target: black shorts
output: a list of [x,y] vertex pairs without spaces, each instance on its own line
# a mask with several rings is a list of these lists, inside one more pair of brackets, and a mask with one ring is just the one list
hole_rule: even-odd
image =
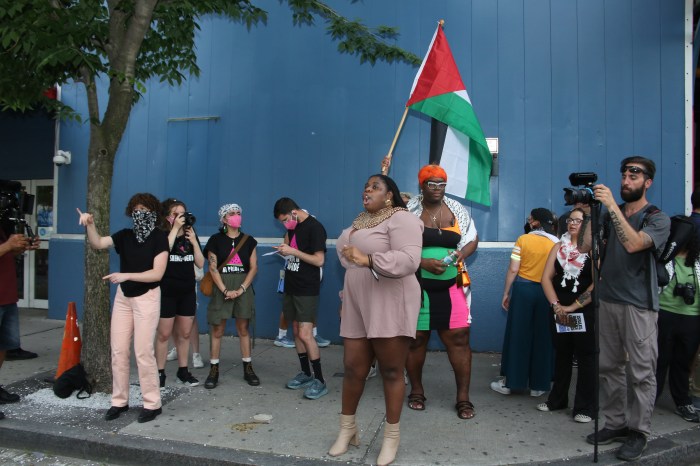
[[161,300],[161,307],[160,318],[172,318],[176,316],[192,317],[195,316],[197,306],[196,293],[193,285],[189,291],[172,289],[162,289]]

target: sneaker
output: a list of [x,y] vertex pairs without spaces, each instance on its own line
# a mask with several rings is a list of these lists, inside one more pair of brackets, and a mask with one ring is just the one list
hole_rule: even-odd
[[159,372],[159,386],[162,391],[165,387],[166,374],[163,372]]
[[7,350],[6,352],[5,361],[23,360],[38,358],[38,354],[36,353],[24,350],[21,348],[15,348],[17,349]]
[[252,362],[243,362],[244,374],[244,379],[248,384],[252,386],[256,386],[260,385],[260,381],[258,377],[255,373],[253,369]]
[[313,383],[315,379],[311,376],[307,375],[303,372],[300,372],[292,379],[286,384],[287,388],[295,390],[308,387]]
[[676,407],[675,413],[682,417],[685,421],[697,423],[700,422],[700,419],[697,412],[692,404],[688,405]]
[[[626,427],[618,429],[614,429],[604,428],[598,431],[598,445],[607,445],[613,442],[623,442],[626,440],[630,430]],[[591,444],[595,444],[595,433],[587,435],[586,439],[587,443]]]
[[317,345],[317,346],[322,348],[325,347],[329,346],[331,342],[317,334],[314,338],[315,338]]
[[576,422],[583,423],[587,423],[592,421],[592,417],[584,414],[576,414],[574,417],[574,421]]
[[647,440],[645,435],[638,431],[630,430],[628,435],[624,443],[616,452],[616,458],[626,461],[633,461],[639,459],[647,446]]
[[549,412],[550,410],[547,403],[545,402],[546,403],[541,403],[536,406],[536,409],[543,412]]
[[546,391],[534,390],[530,390],[530,396],[534,397],[538,397],[544,394],[545,392]]
[[274,345],[280,347],[290,348],[294,348],[295,344],[294,340],[285,335],[281,338],[278,337],[274,342]]
[[192,364],[194,368],[203,368],[204,366],[203,360],[200,353],[193,353],[192,356]]
[[120,414],[129,410],[129,406],[127,405],[122,407],[111,406],[108,410],[105,415],[105,420],[110,421],[116,419],[120,416]]
[[2,412],[0,412],[0,420],[4,419],[5,417],[4,413]]
[[366,380],[368,380],[373,377],[376,377],[377,373],[377,369],[376,364],[374,364],[370,366],[370,367]]
[[176,382],[183,384],[186,386],[193,387],[197,386],[201,383],[186,369],[183,371],[178,371]]
[[512,391],[504,385],[504,379],[500,379],[500,380],[495,381],[490,384],[490,388],[495,391],[504,395],[509,395]]
[[4,404],[13,403],[20,401],[20,396],[17,394],[11,393],[4,389],[5,388],[0,387],[0,404]]
[[139,423],[143,423],[151,421],[155,419],[158,415],[162,413],[162,408],[158,408],[153,410],[142,408],[141,412],[137,419]]
[[319,398],[327,394],[328,392],[327,386],[318,379],[313,379],[311,383],[305,391],[303,396],[308,399],[314,400]]
[[215,388],[218,384],[219,374],[219,364],[211,364],[210,368],[210,372],[206,380],[204,385],[206,389],[211,389]]
[[700,410],[700,397],[696,397],[694,396],[692,397],[693,403],[693,405],[696,411]]
[[167,354],[166,359],[168,361],[172,361],[177,360],[178,355],[177,354],[177,349],[176,347],[172,347]]

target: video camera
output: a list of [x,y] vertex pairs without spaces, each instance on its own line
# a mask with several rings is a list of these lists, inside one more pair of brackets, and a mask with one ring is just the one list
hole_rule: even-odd
[[595,199],[594,194],[592,189],[598,178],[596,173],[589,172],[584,172],[580,173],[571,173],[568,178],[572,186],[583,186],[580,188],[563,188],[564,192],[565,205],[573,205],[579,203],[593,205],[599,203]]
[[0,180],[0,225],[7,235],[16,234],[25,234],[32,239],[35,236],[30,225],[25,221],[25,215],[32,215],[34,207],[34,195],[27,194],[19,181]]

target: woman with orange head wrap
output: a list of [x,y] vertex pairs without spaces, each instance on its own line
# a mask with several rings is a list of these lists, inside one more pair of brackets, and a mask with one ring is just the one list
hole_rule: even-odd
[[470,311],[463,288],[456,283],[457,265],[474,252],[478,244],[477,231],[468,212],[462,204],[445,197],[445,188],[448,180],[445,170],[437,165],[431,164],[423,167],[418,174],[421,193],[407,204],[408,209],[422,220],[424,224],[422,257],[419,271],[422,290],[422,304],[419,316],[416,337],[411,346],[407,363],[407,370],[411,385],[411,393],[408,398],[408,407],[415,410],[424,410],[426,401],[422,379],[422,370],[425,360],[428,341],[432,330],[436,330],[446,349],[455,374],[457,389],[455,408],[459,419],[471,419],[475,414],[473,405],[468,398],[471,372],[471,351],[469,344]]

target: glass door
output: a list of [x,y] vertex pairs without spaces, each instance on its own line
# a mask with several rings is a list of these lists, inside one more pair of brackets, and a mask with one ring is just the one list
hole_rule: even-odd
[[54,193],[53,180],[20,180],[27,193],[35,195],[33,215],[27,215],[26,220],[33,230],[35,235],[39,236],[41,240],[40,248],[26,253],[18,258],[17,265],[18,288],[20,300],[17,304],[21,307],[27,307],[48,309],[48,277],[49,255],[49,240],[54,229],[53,209],[54,205]]

